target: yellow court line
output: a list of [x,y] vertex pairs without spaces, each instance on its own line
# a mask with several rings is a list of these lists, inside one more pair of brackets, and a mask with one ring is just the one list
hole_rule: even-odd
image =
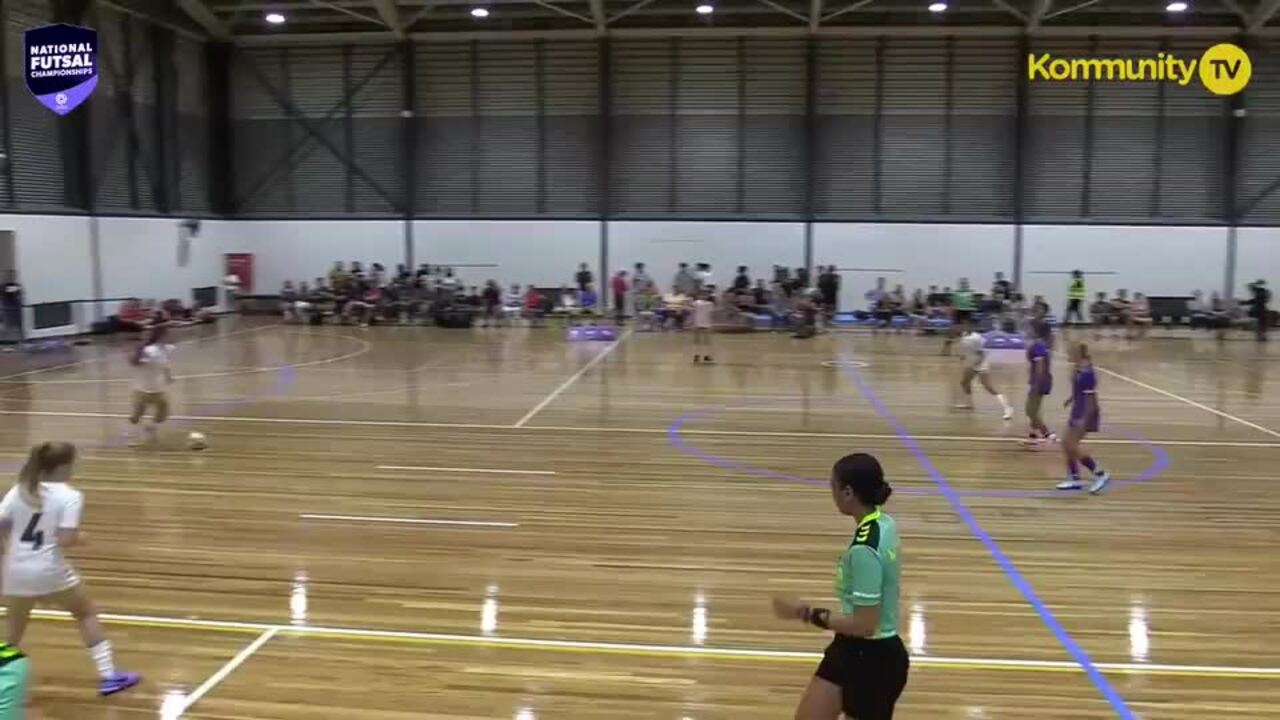
[[[495,636],[474,636],[438,633],[209,620],[114,614],[102,614],[101,619],[111,625],[253,634],[275,631],[280,635],[311,638],[346,639],[361,641],[424,645],[622,655],[629,656],[769,662],[795,662],[812,663],[822,658],[822,653],[803,651],[559,640]],[[1129,663],[1096,663],[1098,669],[1110,674],[1241,679],[1280,679],[1280,668]],[[912,664],[917,667],[941,669],[1022,672],[1079,673],[1083,670],[1075,662],[1025,659],[964,658],[922,655],[912,655]],[[46,620],[71,621],[70,614],[57,611],[36,611],[35,617]]]

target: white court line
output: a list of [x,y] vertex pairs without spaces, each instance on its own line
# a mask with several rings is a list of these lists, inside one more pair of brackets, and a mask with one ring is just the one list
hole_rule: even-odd
[[515,423],[512,427],[521,428],[529,421],[584,375],[608,356],[623,342],[630,337],[632,330],[628,329],[616,340],[604,348],[593,358]]
[[185,698],[181,704],[171,713],[166,713],[162,720],[173,720],[182,717],[184,713],[203,698],[206,694],[223,681],[269,641],[280,632],[281,627],[271,627],[263,633]]
[[[489,424],[443,423],[411,421],[348,420],[305,418],[277,418],[246,416],[208,416],[172,415],[171,420],[194,421],[365,427],[388,427],[510,431],[514,430],[531,431],[637,434],[668,434],[668,428],[602,427],[578,426],[528,425],[518,428],[511,425]],[[681,435],[740,437],[784,437],[841,440],[897,440],[898,436],[889,434],[727,430],[691,429],[681,429]],[[1174,447],[1280,448],[1280,442],[1174,440],[1156,439],[1145,441],[1117,438],[1091,438],[1089,443],[1103,445],[1144,445],[1148,443]],[[1021,443],[1022,437],[945,435],[915,435],[917,440],[933,442],[955,442],[1013,444]],[[0,415],[81,418],[124,419],[128,415],[116,413],[0,410]]]
[[[80,365],[101,361],[102,357],[92,357],[63,364],[26,371],[0,377],[0,382],[22,377],[73,367]],[[232,336],[257,332],[261,330],[281,326],[277,323],[235,331],[228,333],[184,340],[175,344],[179,346],[215,339],[223,339]],[[99,345],[106,350],[115,349]]]
[[1271,429],[1185,397],[1100,366],[1094,365],[1096,369],[1104,373],[1148,390],[1181,402],[1259,431],[1280,439],[1280,432]]
[[[372,344],[365,340],[347,335],[319,335],[311,333],[288,333],[296,336],[307,337],[320,337],[350,340],[361,344],[362,348],[343,355],[297,363],[288,363],[276,366],[255,367],[233,370],[174,376],[174,381],[238,376],[279,371],[287,368],[294,370],[338,363],[364,355],[371,350]],[[39,381],[33,384],[46,385],[120,384],[134,382],[129,378],[117,378],[113,379],[79,379]],[[13,384],[1,378],[0,383]]]
[[[460,644],[476,646],[561,650],[610,651],[651,655],[725,657],[765,660],[817,660],[823,656],[819,652],[745,648],[539,639],[507,636],[473,635],[299,625],[283,625],[268,623],[177,618],[158,616],[102,613],[99,617],[104,621],[158,627],[276,633],[291,635],[403,640]],[[1262,667],[1141,663],[1095,663],[1100,670],[1137,674],[1183,674],[1272,677],[1280,676],[1280,667]],[[993,667],[1071,672],[1083,672],[1076,662],[1027,659],[948,657],[944,656],[912,655],[912,665],[930,666]],[[41,618],[69,620],[71,615],[65,611],[35,610],[32,615]]]
[[467,473],[509,474],[516,475],[541,475],[548,476],[558,474],[554,471],[474,468],[439,467],[378,465],[376,469],[383,470],[406,471],[421,471]]
[[423,519],[398,517],[376,516],[337,515],[323,514],[299,514],[299,519],[382,523],[445,526],[486,527],[514,528],[519,527],[518,523],[490,521],[473,521],[434,519]]

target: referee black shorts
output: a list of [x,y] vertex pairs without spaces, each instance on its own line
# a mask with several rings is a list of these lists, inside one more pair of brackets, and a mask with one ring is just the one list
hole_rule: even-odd
[[815,675],[842,688],[842,711],[849,720],[891,720],[895,705],[906,685],[909,666],[909,654],[898,636],[877,640],[836,635],[826,650]]

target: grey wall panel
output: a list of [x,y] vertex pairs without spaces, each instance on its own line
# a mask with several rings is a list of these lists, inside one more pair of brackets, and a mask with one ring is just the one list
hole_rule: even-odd
[[817,143],[814,196],[815,214],[822,218],[870,217],[875,213],[875,161],[877,154],[877,95],[876,40],[860,39],[820,40],[817,50]]
[[[1239,195],[1241,203],[1254,203],[1275,182],[1280,179],[1280,41],[1270,40],[1249,45],[1253,62],[1253,76],[1245,95],[1247,116],[1243,123],[1239,162],[1240,166]],[[1242,221],[1255,224],[1280,224],[1280,193],[1270,193]]]
[[942,214],[947,190],[945,169],[948,140],[946,127],[948,87],[946,52],[947,42],[943,39],[894,39],[884,42],[880,143],[880,216],[892,218]]
[[[7,22],[5,27],[7,48],[6,62],[12,143],[9,160],[16,206],[23,209],[56,209],[64,206],[64,179],[58,130],[59,117],[38,103],[26,88],[22,78],[24,65],[23,32],[29,28],[50,22],[48,3],[41,0],[10,0],[6,5]],[[96,105],[101,103],[100,95],[88,101]]]
[[1017,41],[1013,39],[991,40],[962,38],[954,40],[950,50],[949,133],[946,162],[947,170],[944,216],[968,219],[1012,219],[1014,215],[1014,194],[1016,119],[1016,99],[1022,59],[1018,54]]
[[[1027,90],[1028,138],[1024,162],[1025,215],[1029,222],[1073,221],[1084,215],[1086,173],[1090,160],[1086,145],[1089,126],[1088,106],[1090,90],[1087,82],[1045,82],[1030,82]],[[1072,39],[1068,40],[1036,40],[1031,47],[1033,52],[1072,57],[1089,55],[1090,47],[1087,40]]]

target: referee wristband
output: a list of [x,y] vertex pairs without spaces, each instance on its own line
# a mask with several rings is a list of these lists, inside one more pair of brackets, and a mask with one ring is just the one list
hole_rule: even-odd
[[830,615],[830,610],[823,608],[812,608],[807,614],[807,621],[814,626],[825,630],[830,629],[829,623]]

